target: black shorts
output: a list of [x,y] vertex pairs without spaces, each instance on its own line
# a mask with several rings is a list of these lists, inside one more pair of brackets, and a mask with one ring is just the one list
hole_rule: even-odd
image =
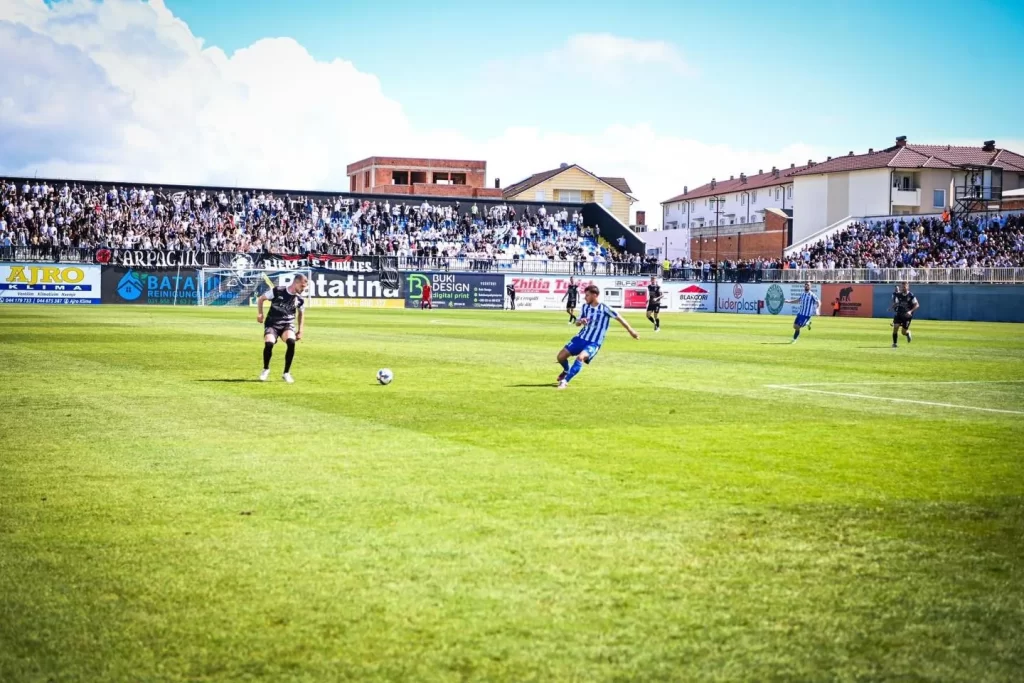
[[651,302],[647,304],[646,310],[649,314],[651,312],[660,312],[661,309],[660,302]]
[[265,326],[264,335],[274,335],[275,339],[281,337],[285,332],[289,330],[295,333],[296,329],[293,322],[281,321],[275,321],[267,320]]
[[566,302],[566,306],[567,310],[570,309],[575,309],[577,306],[577,302],[574,300],[569,300]]
[[902,314],[897,314],[893,319],[892,323],[894,327],[901,327],[908,330],[912,321],[912,317],[908,315]]

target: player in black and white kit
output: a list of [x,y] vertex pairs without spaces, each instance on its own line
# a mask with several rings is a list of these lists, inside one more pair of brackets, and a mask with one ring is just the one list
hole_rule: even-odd
[[562,300],[566,303],[566,312],[569,316],[569,324],[571,325],[578,319],[575,313],[578,301],[579,291],[573,277],[571,275],[569,282],[568,288]]
[[652,276],[649,284],[647,288],[648,294],[646,312],[646,317],[653,323],[655,332],[660,331],[660,320],[659,316],[661,308],[662,292],[656,276]]
[[902,333],[906,338],[909,344],[912,340],[910,329],[913,314],[919,309],[919,302],[909,288],[909,283],[903,282],[898,292],[894,293],[892,307],[894,311],[894,317],[892,323],[893,330],[892,334],[893,348],[898,348],[898,334]]
[[[274,346],[279,338],[284,340],[287,346],[284,369],[282,379],[289,384],[294,382],[290,370],[294,358],[296,342],[302,338],[305,320],[304,307],[304,299],[300,296],[307,286],[307,277],[300,272],[287,287],[279,286],[260,296],[257,301],[258,311],[257,321],[264,324],[264,333],[263,370],[259,377],[259,381],[266,381],[270,372],[269,368]],[[264,320],[264,301],[270,301],[270,311]]]
[[516,294],[515,288],[513,283],[509,283],[506,287],[506,291],[509,300],[510,310],[516,310],[515,302]]

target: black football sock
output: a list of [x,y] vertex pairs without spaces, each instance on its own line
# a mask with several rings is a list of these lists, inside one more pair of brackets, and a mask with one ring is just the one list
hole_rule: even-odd
[[895,346],[898,342],[898,329],[896,328],[895,327],[892,336],[893,343]]
[[286,340],[287,348],[285,358],[285,363],[284,372],[289,374],[290,369],[295,353],[296,342],[293,338]]
[[263,353],[263,366],[265,370],[270,368],[269,367],[272,356],[274,344],[273,342],[265,342]]

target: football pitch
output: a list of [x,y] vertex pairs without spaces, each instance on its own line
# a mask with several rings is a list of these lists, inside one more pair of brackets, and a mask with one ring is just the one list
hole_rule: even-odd
[[[294,386],[281,381],[284,345],[275,350],[270,383],[258,383],[263,339],[253,309],[0,306],[0,681],[385,680],[419,681],[842,680],[1019,681],[1024,673],[1024,326],[914,321],[915,340],[894,350],[885,320],[818,318],[792,347],[789,317],[666,314],[662,333],[653,335],[641,312],[626,313],[643,338],[634,342],[615,324],[599,357],[563,392],[555,391],[556,353],[573,333],[561,313],[312,309],[293,366]],[[396,373],[391,386],[377,386],[374,373],[385,366]]]

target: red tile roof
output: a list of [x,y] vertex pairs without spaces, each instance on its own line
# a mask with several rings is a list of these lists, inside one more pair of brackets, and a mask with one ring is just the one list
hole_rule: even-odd
[[572,164],[534,174],[525,179],[507,187],[503,191],[504,197],[509,198],[520,194],[539,184],[572,168],[576,168],[585,173],[592,176],[626,195],[631,196],[631,190],[626,180],[620,177],[599,177],[591,173],[577,164]]
[[686,201],[719,195],[787,184],[791,181],[791,177],[808,166],[798,166],[793,168],[779,169],[777,176],[771,171],[746,177],[745,182],[740,178],[716,181],[714,188],[708,183],[662,202],[664,204],[680,201]]
[[981,147],[959,147],[947,145],[924,145],[908,144],[904,147],[896,146],[867,154],[842,156],[824,162],[781,170],[778,178],[768,173],[748,177],[745,184],[738,179],[718,181],[713,189],[709,183],[664,201],[665,204],[790,183],[791,177],[849,171],[885,168],[906,169],[924,168],[935,169],[955,169],[965,165],[996,166],[1007,170],[1024,173],[1024,156],[1008,150],[996,148],[992,151],[986,151]]
[[840,157],[815,165],[795,175],[808,175],[881,168],[908,169],[924,168],[955,169],[967,165],[994,166],[1017,172],[1024,172],[1024,158],[1013,152],[996,148],[989,152],[980,147],[960,147],[948,145],[926,145],[908,144],[904,147],[894,146],[882,151],[869,154]]

